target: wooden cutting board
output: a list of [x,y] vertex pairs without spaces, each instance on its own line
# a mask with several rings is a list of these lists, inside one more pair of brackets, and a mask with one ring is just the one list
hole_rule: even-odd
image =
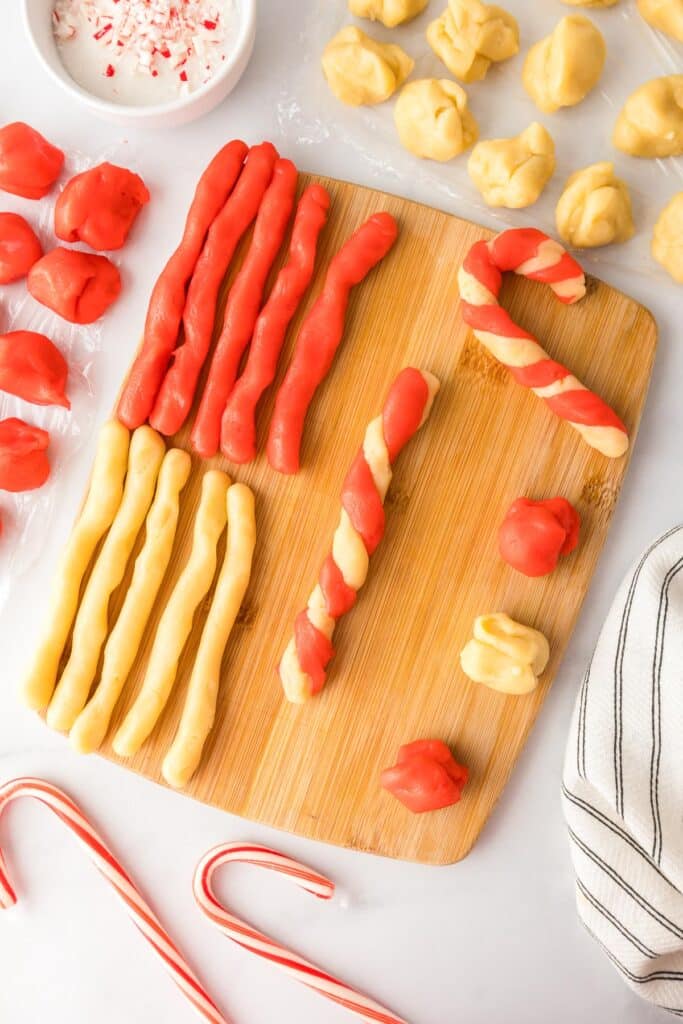
[[[629,460],[610,461],[589,448],[539,400],[515,384],[474,339],[459,317],[456,271],[472,243],[491,234],[480,227],[416,203],[333,180],[319,179],[331,190],[332,209],[308,303],[318,293],[329,258],[352,231],[372,213],[387,208],[400,221],[400,239],[386,260],[352,295],[345,338],[332,372],[315,398],[306,426],[301,472],[293,479],[271,472],[263,455],[250,467],[231,467],[220,457],[211,461],[255,489],[259,543],[248,597],[226,651],[216,725],[188,794],[225,810],[305,836],[393,857],[444,865],[459,860],[471,849],[502,791],[560,664],[601,551]],[[377,414],[396,371],[408,364],[433,371],[443,383],[429,421],[399,458],[387,503],[387,530],[357,604],[335,631],[336,654],[322,696],[301,707],[284,702],[275,668],[325,557],[338,516],[340,486],[369,421]],[[585,299],[574,307],[563,307],[546,287],[510,277],[501,296],[515,318],[538,335],[549,350],[613,405],[635,435],[646,395],[656,347],[656,326],[650,314],[633,300],[592,278]],[[553,655],[536,693],[509,698],[469,681],[459,668],[459,654],[479,613],[501,610],[547,634]],[[497,553],[497,530],[510,502],[519,496],[565,496],[579,508],[583,522],[580,548],[547,579],[529,580],[503,564]],[[427,737],[443,738],[470,769],[471,780],[459,805],[435,813],[414,816],[378,786],[380,769],[392,764],[401,743]],[[158,616],[187,556],[202,472],[209,465],[196,459],[184,499],[174,555],[144,646],[113,721],[111,737],[141,684]],[[162,758],[174,736],[203,618],[198,614],[169,706],[148,743],[126,766],[160,783]],[[272,388],[259,413],[259,434],[263,440],[276,391]],[[278,380],[286,368],[303,309],[289,334]],[[113,603],[113,623],[130,577],[133,562]],[[173,443],[189,448],[187,429]],[[108,742],[102,753],[118,761]]]

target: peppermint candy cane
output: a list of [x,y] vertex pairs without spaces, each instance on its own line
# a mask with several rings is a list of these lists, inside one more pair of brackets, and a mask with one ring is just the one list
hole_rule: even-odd
[[267,868],[292,879],[305,891],[323,900],[329,900],[333,896],[335,887],[333,882],[304,865],[264,846],[227,843],[210,850],[199,863],[195,871],[193,886],[195,899],[200,909],[219,930],[243,948],[278,966],[291,977],[336,1003],[355,1013],[368,1024],[408,1024],[405,1020],[289,950],[229,912],[218,900],[212,888],[213,874],[224,864],[238,862]]
[[533,280],[547,283],[563,303],[572,304],[585,295],[585,277],[580,266],[559,244],[537,229],[524,228],[503,231],[489,242],[479,241],[472,246],[458,274],[458,279],[464,319],[478,339],[492,355],[509,369],[517,382],[530,389],[547,403],[554,412],[577,430],[588,444],[610,458],[620,457],[626,452],[629,442],[627,429],[614,411],[598,396],[583,385],[567,368],[550,358],[535,337],[516,324],[498,302],[503,272],[512,271]]
[[[70,798],[56,787],[38,778],[19,778],[0,786],[0,816],[7,805],[18,797],[33,797],[46,806],[72,830],[100,872],[112,886],[124,904],[134,923],[161,959],[172,978],[201,1017],[211,1024],[228,1024],[225,1019],[181,954],[127,873],[108,848],[101,837]],[[0,851],[0,909],[8,909],[18,901],[10,881],[5,862]]]

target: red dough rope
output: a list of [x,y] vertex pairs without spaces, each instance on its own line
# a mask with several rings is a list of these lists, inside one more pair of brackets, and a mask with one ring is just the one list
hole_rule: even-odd
[[212,886],[213,875],[222,866],[229,863],[245,863],[269,869],[294,880],[303,890],[323,900],[330,900],[334,893],[334,883],[306,866],[264,846],[229,843],[210,850],[202,859],[196,868],[193,885],[194,895],[199,908],[218,929],[243,948],[278,966],[291,977],[336,1003],[356,1014],[368,1024],[407,1024],[404,1020],[382,1006],[268,937],[228,911],[217,899]]
[[547,283],[562,302],[568,304],[578,301],[585,295],[585,278],[580,266],[558,243],[537,229],[511,229],[503,232],[489,242],[479,241],[471,248],[459,272],[458,279],[465,322],[472,328],[475,335],[496,359],[508,367],[517,382],[534,391],[559,417],[568,421],[581,435],[588,444],[610,458],[620,457],[626,452],[629,442],[626,426],[608,405],[573,376],[567,368],[550,358],[535,337],[516,324],[498,302],[503,272],[513,271],[532,280]]
[[[100,872],[111,885],[124,904],[134,923],[161,959],[172,978],[203,1019],[212,1024],[228,1024],[187,963],[127,873],[108,848],[102,838],[88,821],[74,802],[55,786],[36,778],[19,778],[0,786],[0,816],[7,805],[16,798],[31,797],[38,800],[56,814],[76,836]],[[8,909],[18,901],[9,879],[5,863],[0,852],[0,909]]]
[[311,595],[306,609],[297,616],[294,636],[285,650],[279,670],[286,697],[292,702],[302,703],[324,686],[327,665],[335,652],[331,642],[337,619],[350,610],[367,575],[370,557],[382,539],[385,521],[383,504],[392,478],[391,466],[404,446],[427,419],[439,382],[431,374],[407,367],[399,373],[390,390],[382,413],[368,426],[363,443],[346,477],[342,491],[340,520],[333,539],[332,550],[322,567],[318,583]]

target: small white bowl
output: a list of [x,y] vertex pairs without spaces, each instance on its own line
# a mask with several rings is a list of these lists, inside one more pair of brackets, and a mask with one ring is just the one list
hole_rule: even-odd
[[62,64],[52,30],[52,12],[55,0],[23,0],[24,20],[28,34],[37,55],[48,72],[70,96],[103,118],[118,124],[156,128],[173,127],[199,118],[217,106],[234,88],[247,66],[253,49],[256,29],[256,0],[238,0],[239,27],[233,46],[217,73],[206,83],[194,91],[177,99],[157,105],[130,105],[107,101],[95,96],[76,83]]

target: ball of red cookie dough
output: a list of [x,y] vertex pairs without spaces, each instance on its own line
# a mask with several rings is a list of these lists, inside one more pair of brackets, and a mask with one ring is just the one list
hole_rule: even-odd
[[21,196],[32,199],[40,199],[48,193],[61,172],[64,161],[64,153],[58,148],[52,145],[38,132],[24,122],[15,122],[0,128],[0,189]]
[[9,212],[0,212],[0,284],[10,283],[26,276],[32,265],[42,257],[42,246],[34,231],[24,218],[17,214]]
[[57,199],[55,210],[55,235],[66,242],[82,241],[95,250],[116,250],[122,247],[139,212],[149,200],[150,196],[142,178],[128,169],[105,162],[71,178]]
[[118,269],[107,257],[64,248],[55,248],[34,264],[29,273],[27,283],[30,294],[38,301],[70,322],[88,325],[98,319],[118,296],[122,287]]
[[499,550],[502,558],[511,566],[529,577],[541,577],[553,571],[560,557],[568,554],[575,549],[578,543],[580,524],[580,515],[567,499],[559,497],[539,501],[523,498],[517,499],[510,507],[500,528],[499,535]]

